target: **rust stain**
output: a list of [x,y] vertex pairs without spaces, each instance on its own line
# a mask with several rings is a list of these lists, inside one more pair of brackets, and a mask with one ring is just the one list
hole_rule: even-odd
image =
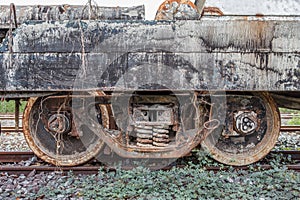
[[252,23],[250,24],[250,28],[249,30],[254,39],[255,48],[262,49],[260,48],[267,49],[271,49],[272,47],[272,46],[269,39],[268,39],[267,35],[269,27],[267,22],[265,21],[256,21],[256,23]]
[[225,14],[217,7],[204,7],[203,14],[206,15],[208,14],[211,15],[223,16]]
[[193,8],[197,9],[196,7],[191,1],[187,0],[167,0],[165,1],[159,6],[158,11],[162,11],[163,10],[165,11],[169,9],[168,6],[169,5],[173,3],[174,2],[178,3],[179,4],[186,4],[192,7]]
[[260,13],[257,13],[255,16],[259,18],[260,18],[264,17],[264,14]]
[[[171,15],[175,15],[177,12],[181,12],[179,10],[179,8],[181,5],[186,5],[191,8],[195,11],[195,13],[198,13],[198,9],[196,5],[190,1],[188,0],[167,0],[163,2],[159,7],[156,15],[155,20],[171,20],[169,19]],[[177,4],[177,6],[174,11],[172,7],[174,5],[172,5],[173,3]],[[188,17],[188,15],[192,15],[193,13],[185,13]]]

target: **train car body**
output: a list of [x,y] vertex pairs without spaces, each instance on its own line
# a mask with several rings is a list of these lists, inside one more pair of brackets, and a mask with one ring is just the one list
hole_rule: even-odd
[[[274,0],[264,2],[259,10],[258,1],[246,1],[242,4],[238,1],[207,1],[205,5],[218,7],[205,7],[201,9],[190,2],[174,0],[163,2],[157,16],[160,20],[151,21],[143,20],[144,13],[143,6],[128,8],[112,8],[59,6],[19,7],[1,7],[0,24],[3,39],[0,49],[0,95],[7,99],[29,98],[27,107],[24,114],[23,124],[25,136],[29,145],[38,156],[51,163],[61,165],[78,165],[96,156],[115,154],[123,158],[162,159],[178,158],[187,154],[200,143],[219,161],[227,164],[238,165],[250,164],[264,157],[273,147],[279,134],[280,122],[278,106],[296,109],[300,109],[300,14],[300,2],[292,0],[278,8],[278,4],[282,1]],[[180,11],[169,20],[169,9],[175,5],[183,4],[187,10]],[[232,9],[233,5],[240,5],[238,10]],[[197,14],[189,15],[193,10]]]

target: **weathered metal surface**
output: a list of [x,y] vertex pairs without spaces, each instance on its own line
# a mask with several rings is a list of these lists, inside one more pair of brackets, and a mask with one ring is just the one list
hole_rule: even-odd
[[300,125],[289,125],[287,126],[281,126],[281,131],[286,132],[298,132],[298,135],[300,130]]
[[19,175],[23,174],[24,175],[28,175],[34,171],[36,174],[43,173],[58,172],[64,175],[66,175],[71,171],[75,174],[87,174],[85,175],[92,174],[97,174],[99,171],[100,166],[85,166],[71,167],[67,167],[47,166],[30,166],[26,167],[22,166],[1,166],[0,168],[0,172],[2,173],[4,172],[8,174],[15,174]]
[[167,0],[161,4],[156,14],[155,20],[171,20],[182,19],[180,20],[187,19],[189,20],[194,19],[199,19],[201,13],[197,8],[191,1],[187,0]]
[[[145,10],[144,6],[126,7],[101,7],[93,5],[90,7],[89,5],[83,6],[78,6],[63,4],[64,5],[48,6],[44,5],[26,6],[16,6],[16,20],[19,25],[29,20],[57,21],[64,20],[86,20],[90,19],[109,20],[113,19],[116,20],[143,20],[145,17]],[[0,6],[0,28],[10,28],[10,10],[9,6]]]
[[212,15],[219,16],[223,16],[224,14],[219,8],[215,7],[204,7],[203,12],[204,12],[203,15]]
[[0,163],[7,163],[12,162],[10,163],[16,162],[20,162],[26,160],[32,159],[34,156],[35,155],[31,152],[0,152]]
[[[178,143],[176,139],[179,135],[179,133],[177,134],[179,123],[178,105],[178,101],[174,101],[174,96],[166,96],[162,98],[170,101],[158,104],[150,101],[147,104],[142,102],[150,97],[143,98],[141,95],[140,98],[132,98],[131,109],[130,124],[126,126],[127,130],[127,143],[131,146],[135,145],[139,147],[153,148],[153,150],[156,148],[174,146],[174,143]],[[157,96],[155,101],[159,101],[162,97]],[[126,121],[121,118],[118,120]],[[126,116],[122,118],[129,118]],[[192,118],[191,121],[195,121]]]
[[[138,22],[128,21],[124,22],[120,21],[79,21],[53,22],[29,22],[23,25],[15,31],[12,50],[16,53],[46,53],[53,52],[60,53],[64,52],[71,53],[81,52],[90,53],[125,53],[135,51],[151,50],[154,51],[159,49],[176,53],[203,53],[208,52],[225,53],[229,52],[248,53],[246,52],[278,53],[299,52],[300,46],[300,28],[299,23],[300,17],[266,17],[262,18],[256,17],[207,17],[197,21],[183,21],[167,22],[145,21]],[[4,45],[0,48],[1,52],[8,50],[8,41],[4,41]]]
[[300,11],[300,1],[298,0],[241,0],[206,0],[205,6],[208,7],[217,7],[226,15],[299,15]]
[[12,46],[13,53],[8,52],[9,43],[6,39],[0,47],[0,77],[0,87],[2,91],[37,91],[62,90],[85,89],[97,88],[106,90],[117,89],[141,90],[148,89],[145,85],[152,83],[164,86],[176,90],[266,90],[271,91],[294,90],[300,90],[300,42],[300,28],[299,23],[300,17],[204,17],[199,21],[156,22],[152,21],[133,22],[111,21],[113,22],[87,21],[48,22],[30,22],[21,26],[15,31]]
[[[30,175],[33,171],[37,174],[41,173],[45,174],[46,173],[55,172],[59,171],[60,174],[67,176],[71,170],[72,174],[79,175],[77,174],[84,175],[90,175],[94,174],[95,175],[99,173],[99,166],[89,166],[67,167],[60,167],[59,169],[55,166],[31,166],[27,167],[19,166],[0,166],[0,172],[11,175]],[[251,170],[255,169],[260,170],[267,170],[274,169],[274,165],[260,165],[256,166],[247,167],[249,166],[239,167],[223,167],[225,166],[220,167],[206,166],[205,169],[214,172],[223,171],[227,170],[232,172],[232,169],[239,170]],[[284,167],[289,170],[292,170],[296,172],[300,172],[300,166],[296,164],[294,165],[285,165]],[[125,165],[127,166],[117,166],[119,171],[120,167],[124,170],[132,170],[138,166],[135,165],[131,166]],[[110,171],[115,171],[117,168],[105,167],[101,166],[105,172]],[[176,166],[166,166],[158,169],[165,170],[170,170]],[[156,170],[159,168],[156,166],[152,166],[148,168],[151,170]],[[185,168],[186,166],[178,165],[175,167],[181,168]]]
[[300,110],[300,92],[298,91],[288,91],[290,92],[284,91],[286,92],[277,92],[271,93],[271,94],[273,98],[276,102],[279,107],[289,108],[292,109],[296,109]]
[[[60,159],[63,157],[77,164],[80,157],[73,158],[75,154],[69,155],[68,149],[72,149],[73,147],[69,140],[75,141],[68,137],[62,138],[62,142],[66,142],[66,144],[59,147],[63,152],[55,156],[55,142],[53,145],[53,139],[50,132],[45,132],[46,128],[43,124],[48,111],[53,109],[48,106],[50,100],[51,104],[56,105],[66,98],[72,98],[72,113],[73,119],[72,128],[84,131],[80,139],[84,141],[86,137],[91,138],[91,133],[93,133],[103,140],[109,150],[125,158],[176,158],[185,155],[202,141],[216,126],[210,126],[216,123],[212,120],[206,121],[203,126],[195,116],[199,109],[190,101],[192,96],[183,95],[178,97],[163,95],[163,96],[156,94],[156,97],[150,96],[139,96],[130,100],[134,106],[126,106],[118,101],[131,97],[126,95],[117,95],[114,100],[121,104],[113,105],[113,116],[109,116],[115,121],[118,127],[111,127],[109,123],[109,129],[105,128],[102,118],[99,114],[100,110],[96,109],[96,112],[92,112],[93,108],[98,105],[106,105],[101,102],[102,94],[99,99],[88,95],[78,97],[74,96],[61,96],[62,98],[54,96],[36,101],[31,99],[28,106],[33,112],[28,114],[28,109],[25,110],[24,119],[25,123],[24,128],[25,136],[29,138],[34,152],[37,151],[38,155],[49,162],[54,163],[53,158]],[[152,105],[149,110],[149,120],[145,119],[140,121],[134,110],[138,106]],[[170,107],[165,105],[173,104],[172,100],[180,98],[181,106],[177,108],[177,104]],[[162,102],[160,99],[168,100],[167,104],[165,101],[157,107],[156,102]],[[57,160],[62,165],[68,165],[71,163]],[[104,163],[108,160],[102,160],[101,153],[98,158]],[[31,127],[38,127],[38,134],[35,133],[35,129]],[[44,109],[36,109],[41,104]],[[164,115],[164,117],[158,117],[153,115]],[[180,119],[173,119],[178,117],[180,111]],[[147,102],[152,99],[156,101]],[[35,101],[34,106],[30,104]],[[88,152],[86,156],[92,155]],[[148,109],[141,108],[143,111]],[[42,149],[44,154],[40,153]],[[34,119],[31,115],[35,116]],[[146,141],[148,139],[152,141]],[[93,152],[99,152],[94,150]],[[87,144],[92,145],[92,143]]]
[[18,132],[19,130],[19,122],[20,108],[20,99],[16,99],[15,102],[15,128]]

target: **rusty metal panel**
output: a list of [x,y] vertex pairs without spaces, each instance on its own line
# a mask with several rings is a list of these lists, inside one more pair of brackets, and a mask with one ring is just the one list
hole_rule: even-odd
[[[12,44],[6,38],[0,47],[0,60],[3,77],[0,88],[4,91],[46,91],[59,90],[88,89],[121,90],[125,89],[130,90],[162,89],[157,86],[159,85],[176,90],[246,90],[259,91],[263,90],[274,91],[291,90],[300,90],[300,34],[299,17],[227,17],[204,17],[199,21],[167,21],[163,22],[151,21],[85,21],[47,22],[29,22],[19,27],[14,33]],[[11,44],[13,52],[8,52]]]
[[[64,5],[50,6],[41,5],[29,6],[16,6],[17,23],[21,24],[29,20],[55,21],[66,20],[83,20],[94,19],[108,20],[112,19],[117,20],[141,20],[145,19],[145,10],[144,6],[126,7],[104,7],[92,6],[91,11],[89,11],[89,6],[78,6],[63,4]],[[0,28],[10,28],[10,6],[0,6]]]
[[218,7],[224,14],[225,15],[276,15],[299,15],[300,11],[300,1],[298,0],[206,0],[205,6],[208,7]]
[[294,90],[300,90],[300,76],[299,72],[300,66],[300,56],[294,53],[279,54],[275,53],[176,53],[163,52],[159,53],[139,52],[137,53],[126,53],[122,55],[105,53],[101,54],[97,53],[88,53],[83,57],[81,53],[65,54],[50,53],[44,54],[29,53],[27,54],[16,54],[14,58],[14,62],[12,67],[8,66],[5,72],[6,81],[4,86],[7,91],[21,90],[26,91],[34,90],[39,91],[55,90],[90,89],[98,88],[106,90],[136,90],[159,89],[168,88],[174,90],[247,90],[257,91],[266,90],[271,91]]
[[[15,31],[12,48],[13,52],[38,52],[42,53],[51,52],[91,52],[95,53],[104,52],[127,52],[151,49],[160,49],[178,53],[187,52],[191,53],[202,52],[272,52],[277,53],[294,52],[298,52],[300,48],[300,28],[299,23],[300,17],[266,17],[262,18],[254,17],[227,17],[218,18],[210,17],[204,17],[199,21],[168,21],[164,22],[152,21],[142,21],[138,22],[128,21],[124,22],[120,21],[85,21],[49,22],[29,22],[24,24]],[[0,52],[7,51],[9,45],[6,39],[0,47]]]

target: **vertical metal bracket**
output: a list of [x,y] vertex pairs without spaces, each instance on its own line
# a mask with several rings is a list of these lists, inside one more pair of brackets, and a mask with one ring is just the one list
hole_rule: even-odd
[[[13,42],[13,33],[12,35],[13,28],[17,28],[17,22],[16,11],[15,6],[12,2],[10,5],[10,17],[9,15],[10,22],[9,37],[9,52],[11,53],[13,52],[12,48]],[[14,23],[14,27],[13,25]]]
[[15,99],[15,128],[18,132],[19,130],[19,111],[20,103],[20,99]]

